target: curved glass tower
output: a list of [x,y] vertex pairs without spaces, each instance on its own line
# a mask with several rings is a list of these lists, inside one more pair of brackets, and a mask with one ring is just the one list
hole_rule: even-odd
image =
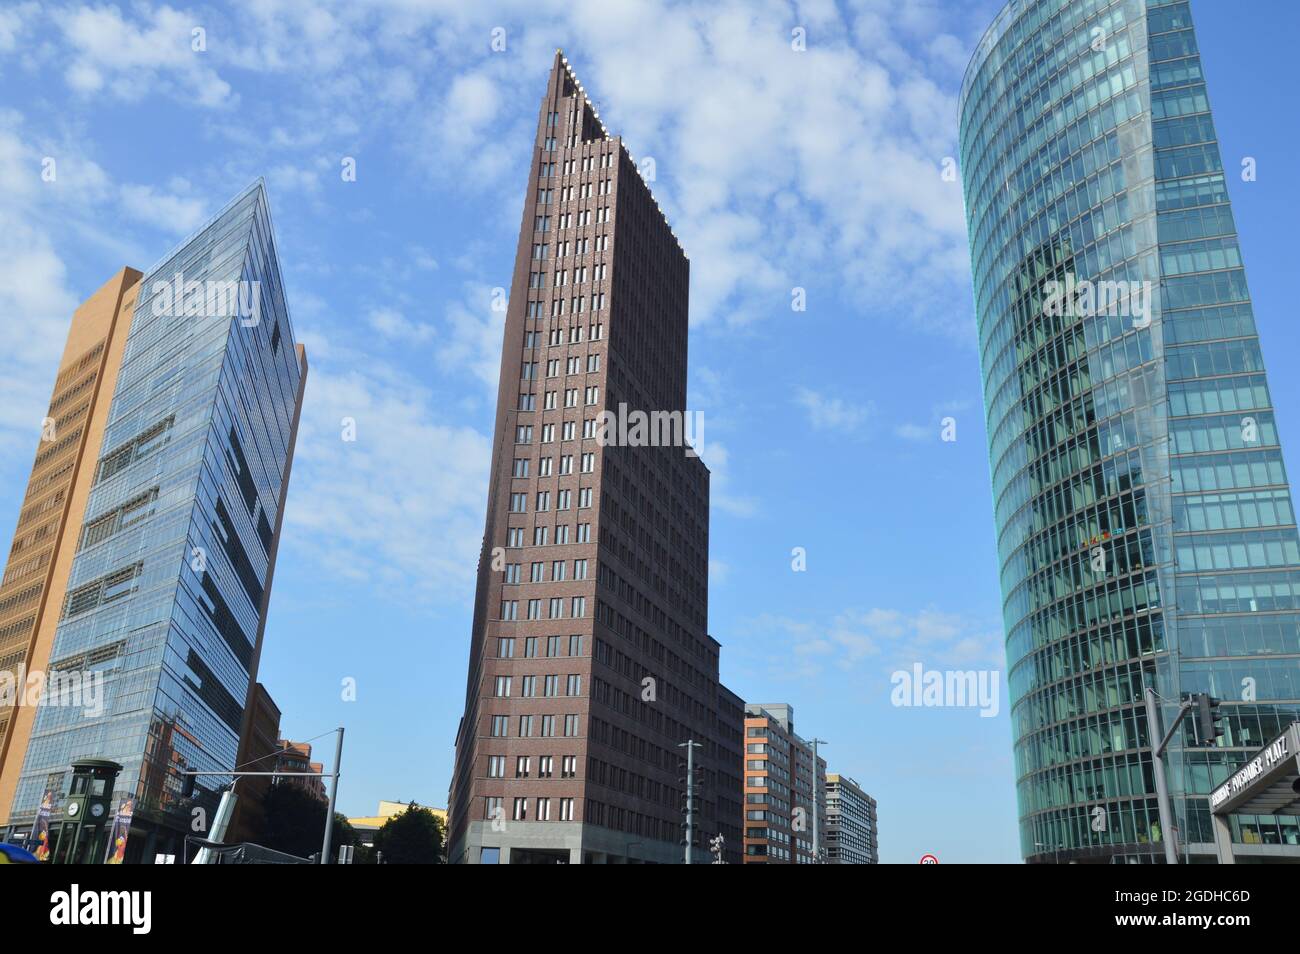
[[[960,144],[980,349],[1005,624],[1022,852],[1029,861],[1162,861],[1164,840],[1155,799],[1143,688],[1155,686],[1167,725],[1184,694],[1207,691],[1223,700],[1225,736],[1212,746],[1197,745],[1189,721],[1174,737],[1167,761],[1179,850],[1190,856],[1213,854],[1207,792],[1300,714],[1300,546],[1227,190],[1228,177],[1219,153],[1188,3],[1158,0],[1011,0],[986,33],[967,71],[960,100]],[[1242,815],[1231,819],[1239,855],[1300,853],[1296,817]]]

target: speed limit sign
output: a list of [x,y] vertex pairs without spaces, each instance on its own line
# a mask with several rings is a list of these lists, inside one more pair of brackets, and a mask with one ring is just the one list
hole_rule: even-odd
[[938,858],[932,854],[924,854],[920,860],[919,864],[939,864]]

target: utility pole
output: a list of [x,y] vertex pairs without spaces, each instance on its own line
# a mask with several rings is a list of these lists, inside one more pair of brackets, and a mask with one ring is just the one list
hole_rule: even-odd
[[813,864],[821,864],[820,843],[818,772],[818,748],[820,744],[830,744],[825,740],[821,740],[813,737],[809,742],[812,746],[813,755],[812,762],[812,792],[813,814]]
[[693,752],[695,748],[702,748],[701,744],[696,742],[692,739],[688,739],[685,743],[678,743],[678,747],[683,747],[687,749],[686,768],[686,797],[685,812],[686,818],[684,826],[685,832],[685,847],[684,862],[688,865],[693,864],[693,841],[695,822],[694,810],[695,806],[695,785]]
[[1160,726],[1160,717],[1155,690],[1147,685],[1145,692],[1149,736],[1152,749],[1152,761],[1154,780],[1156,785],[1160,820],[1167,864],[1178,864],[1177,840],[1172,819],[1172,811],[1165,774],[1163,755],[1174,733],[1177,729],[1184,715],[1193,705],[1193,701],[1185,701],[1181,704],[1169,730],[1162,738]]
[[327,864],[330,852],[338,783],[340,771],[344,732],[344,727],[339,727],[337,731],[336,754],[330,792],[320,864]]

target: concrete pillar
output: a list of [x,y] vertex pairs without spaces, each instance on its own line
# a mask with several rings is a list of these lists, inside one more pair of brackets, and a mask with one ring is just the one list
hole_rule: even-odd
[[1231,828],[1227,816],[1216,814],[1211,815],[1214,831],[1215,841],[1218,864],[1235,864],[1235,859],[1232,848],[1231,837]]

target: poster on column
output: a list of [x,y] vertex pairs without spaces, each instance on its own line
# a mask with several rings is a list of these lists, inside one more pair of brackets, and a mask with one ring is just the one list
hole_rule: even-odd
[[46,789],[43,795],[32,830],[28,837],[27,849],[33,853],[39,862],[45,862],[49,860],[50,850],[49,838],[50,818],[56,801],[57,793],[51,789]]
[[126,797],[122,801],[116,814],[109,841],[105,864],[120,864],[124,863],[126,845],[129,834],[134,807],[134,797]]

